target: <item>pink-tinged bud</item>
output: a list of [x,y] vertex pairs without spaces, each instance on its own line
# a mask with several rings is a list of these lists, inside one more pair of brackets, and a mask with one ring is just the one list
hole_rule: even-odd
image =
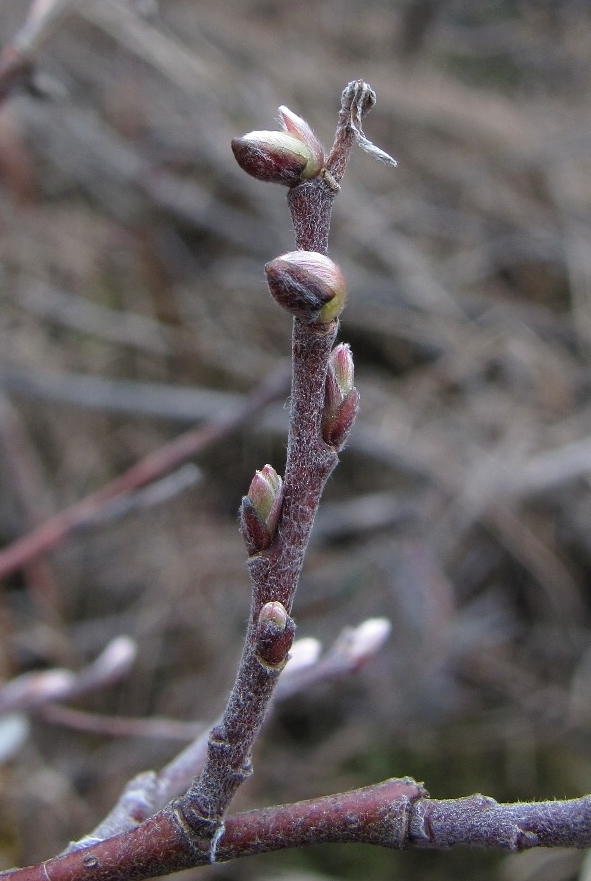
[[318,158],[305,142],[285,131],[254,131],[232,140],[231,144],[234,155],[238,163],[244,171],[261,181],[278,183],[289,186],[293,186],[318,174],[322,167],[323,161],[319,165]]
[[328,366],[326,383],[325,404],[324,408],[325,414],[333,413],[340,405],[344,399],[354,386],[354,365],[351,351],[349,345],[341,342],[331,353]]
[[346,343],[340,343],[331,351],[328,363],[324,410],[324,415],[328,416],[334,413],[354,387],[354,364],[350,346]]
[[248,496],[260,517],[273,531],[277,526],[282,499],[282,479],[271,465],[267,464],[262,470],[256,472],[249,488]]
[[330,446],[338,449],[342,448],[346,441],[358,413],[360,396],[357,389],[352,389],[350,393],[346,396],[342,403],[332,415],[323,419],[322,426],[322,435],[325,442]]
[[232,141],[232,149],[237,160],[243,170],[259,180],[280,183],[291,187],[318,176],[325,164],[325,157],[323,148],[307,123],[287,108],[279,107],[280,121],[283,131],[254,131]]
[[263,625],[272,624],[278,632],[283,632],[287,626],[288,616],[287,612],[283,604],[278,601],[273,601],[265,604],[260,611],[258,618],[258,625]]
[[243,498],[240,511],[240,527],[250,555],[256,553],[269,547],[275,538],[283,499],[283,486],[282,479],[270,465],[265,465],[261,471],[257,471],[249,487],[248,495]]
[[275,300],[284,308],[306,324],[319,323],[327,323],[338,317],[343,308],[346,295],[346,287],[344,278],[338,266],[329,258],[320,253],[308,251],[294,251],[277,258],[266,265],[265,270],[270,291]]
[[343,343],[334,348],[330,356],[326,380],[325,401],[322,423],[322,436],[327,444],[340,449],[345,442],[357,415],[359,404],[359,393],[354,387],[354,366],[351,351],[348,344]]
[[325,159],[324,150],[321,144],[306,121],[284,106],[279,107],[280,121],[285,131],[297,138],[305,144],[311,152],[313,159],[309,164],[302,175],[302,180],[306,180],[316,176],[325,165]]
[[278,601],[272,601],[263,606],[258,617],[255,634],[257,658],[262,665],[273,670],[281,669],[287,661],[289,650],[292,644],[295,631],[295,624],[288,614],[284,606]]

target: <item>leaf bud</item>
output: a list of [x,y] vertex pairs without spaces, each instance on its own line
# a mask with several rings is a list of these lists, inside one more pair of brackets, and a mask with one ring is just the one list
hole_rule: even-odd
[[232,150],[238,163],[244,171],[261,181],[272,182],[293,186],[318,174],[324,163],[324,154],[321,161],[306,142],[285,131],[254,131],[234,139],[231,143]]
[[354,379],[354,366],[350,347],[344,343],[340,343],[331,353],[329,360],[326,382],[324,411],[322,421],[322,436],[327,444],[340,449],[344,444],[355,420],[359,405],[359,394],[353,385]]
[[273,468],[267,464],[261,471],[257,471],[251,482],[247,496],[243,498],[240,511],[240,527],[249,552],[253,554],[269,547],[274,539],[276,534],[283,498],[283,483],[281,478]]
[[287,612],[283,604],[278,601],[273,601],[267,603],[262,607],[258,617],[258,625],[262,626],[271,625],[279,632],[283,632],[287,626],[288,616]]
[[343,308],[346,295],[346,287],[344,278],[338,266],[328,257],[317,252],[300,250],[286,253],[270,262],[265,267],[270,292],[279,305],[306,324],[314,324],[327,323],[338,317]]
[[332,412],[341,404],[344,398],[354,388],[354,365],[350,346],[346,343],[341,343],[332,350],[329,360],[326,383],[325,412]]
[[290,648],[292,644],[295,631],[295,624],[288,614],[283,604],[278,601],[273,601],[265,604],[261,609],[258,616],[255,633],[257,658],[262,665],[271,669],[281,669],[287,661]]
[[338,449],[343,448],[358,413],[360,396],[358,391],[354,388],[344,399],[342,403],[332,415],[322,420],[322,435],[324,440],[328,445]]
[[302,175],[302,180],[307,180],[317,175],[325,165],[325,159],[324,150],[320,142],[306,121],[294,113],[285,106],[279,106],[280,121],[282,126],[285,131],[297,138],[307,146],[313,158]]

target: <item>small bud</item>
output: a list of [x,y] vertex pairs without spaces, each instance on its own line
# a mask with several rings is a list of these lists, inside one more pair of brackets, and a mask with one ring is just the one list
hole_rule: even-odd
[[354,379],[354,365],[350,348],[347,344],[341,343],[333,350],[330,356],[326,381],[325,402],[322,423],[322,436],[327,444],[340,449],[345,442],[357,415],[359,404],[359,394],[353,385]]
[[272,296],[281,306],[306,324],[319,323],[327,323],[338,317],[343,308],[346,295],[345,280],[338,266],[329,258],[320,253],[308,251],[293,251],[276,258],[265,266],[267,280]]
[[249,487],[248,495],[243,498],[240,513],[240,520],[241,530],[248,549],[249,553],[254,554],[269,547],[274,539],[276,534],[283,498],[283,485],[282,480],[273,467],[267,464],[261,471],[257,471]]
[[330,355],[327,374],[324,410],[326,414],[333,413],[340,405],[344,399],[354,386],[354,365],[351,350],[348,344],[342,343],[334,348]]
[[256,628],[256,635],[257,657],[260,663],[265,667],[277,670],[282,668],[287,661],[289,651],[291,647],[295,630],[295,624],[288,614],[284,606],[278,601],[273,601],[265,604],[259,612]]
[[260,611],[258,618],[258,623],[261,627],[271,623],[278,632],[283,632],[287,625],[288,617],[287,612],[283,604],[277,601],[273,601],[265,604]]
[[231,145],[235,158],[243,170],[259,180],[292,186],[316,175],[320,169],[313,153],[303,141],[284,131],[254,131],[232,140]]
[[353,388],[354,382],[354,364],[350,346],[346,343],[341,343],[332,350],[330,357],[330,365],[342,394],[345,395]]
[[304,143],[308,148],[312,156],[312,160],[308,165],[302,175],[302,180],[307,180],[317,175],[325,165],[325,159],[324,150],[320,142],[314,134],[307,122],[284,106],[279,107],[280,121],[284,130]]
[[354,423],[359,409],[359,394],[357,389],[352,389],[332,416],[323,420],[322,425],[322,433],[324,441],[330,446],[339,449],[343,447]]

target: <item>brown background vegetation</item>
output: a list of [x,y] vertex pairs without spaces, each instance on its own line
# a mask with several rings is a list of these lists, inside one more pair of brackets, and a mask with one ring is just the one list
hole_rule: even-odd
[[[356,676],[318,687],[280,707],[258,745],[254,774],[236,807],[293,800],[409,773],[424,781],[433,796],[448,797],[480,790],[500,800],[574,796],[591,791],[591,296],[590,20],[587,3],[346,0],[137,1],[94,0],[60,28],[37,58],[37,94],[20,93],[0,110],[0,539],[6,544],[33,524],[87,494],[202,417],[201,389],[242,395],[289,358],[289,322],[265,292],[262,264],[294,246],[282,188],[249,180],[233,162],[229,139],[252,128],[272,128],[279,103],[303,115],[328,147],[345,83],[362,76],[379,95],[365,133],[400,161],[395,172],[356,153],[336,204],[330,252],[348,276],[350,295],[340,338],[353,344],[362,406],[359,423],[327,492],[296,605],[298,633],[331,642],[342,628],[376,614],[392,618],[393,636],[377,658]],[[170,500],[82,530],[49,558],[48,568],[11,577],[0,601],[0,676],[57,666],[79,667],[121,632],[138,640],[139,659],[124,683],[77,702],[95,713],[210,720],[220,711],[239,652],[250,596],[235,511],[256,467],[283,464],[285,413],[279,406],[199,459],[201,482]],[[0,771],[2,790],[0,857],[5,866],[42,859],[91,828],[134,772],[164,763],[179,747],[169,740],[91,736],[33,718],[31,737]],[[347,847],[325,847],[199,871],[202,878],[255,879],[314,872],[328,877],[546,879],[586,878],[591,870],[581,854],[553,853],[504,858],[473,854],[396,854]],[[26,3],[5,0],[0,9],[0,40],[8,44],[23,23]],[[161,382],[197,392],[179,403],[156,393]],[[81,375],[106,381],[91,388],[73,382]],[[23,461],[32,489],[19,484]]]

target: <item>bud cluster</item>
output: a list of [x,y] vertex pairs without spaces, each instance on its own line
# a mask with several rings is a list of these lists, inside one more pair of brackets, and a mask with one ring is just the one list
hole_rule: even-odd
[[271,465],[266,464],[261,471],[256,471],[255,475],[251,482],[248,493],[242,500],[240,511],[240,527],[249,553],[254,554],[269,547],[275,538],[283,499],[283,484],[282,479]]
[[329,445],[338,449],[343,446],[354,423],[359,408],[359,393],[353,384],[354,380],[354,366],[351,351],[349,345],[341,342],[331,353],[327,372],[324,410],[322,420],[322,435],[325,442]]
[[265,270],[270,291],[277,303],[306,324],[319,324],[328,323],[337,318],[343,309],[346,296],[346,284],[341,270],[329,257],[317,252],[300,250],[286,253],[266,264]]
[[232,150],[237,161],[244,171],[261,181],[274,182],[291,187],[316,177],[325,166],[325,157],[323,148],[307,123],[283,105],[279,110],[282,131],[254,131],[232,140]]

